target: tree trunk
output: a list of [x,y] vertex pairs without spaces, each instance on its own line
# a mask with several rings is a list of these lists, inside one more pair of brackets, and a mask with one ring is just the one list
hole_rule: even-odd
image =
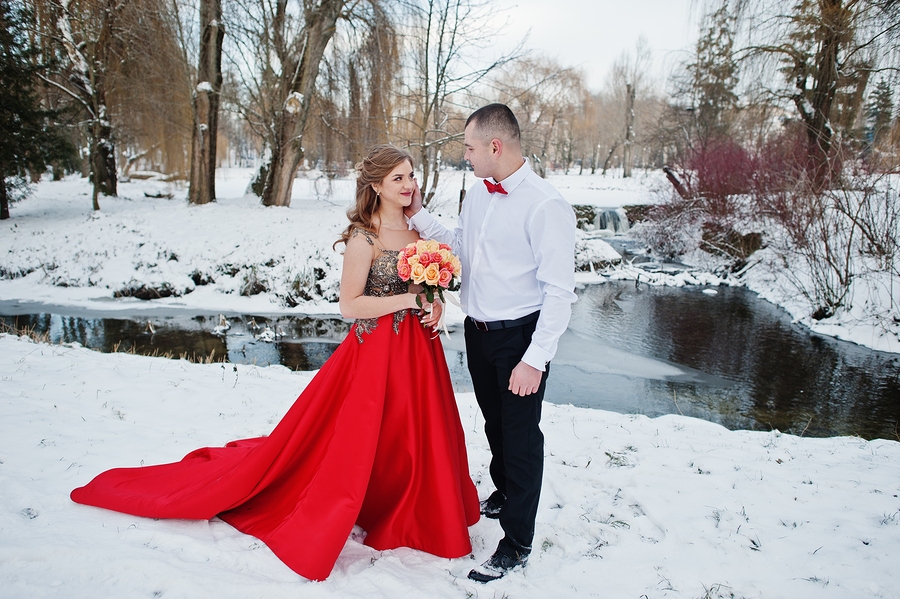
[[794,100],[806,128],[810,174],[813,182],[819,187],[825,185],[831,176],[830,162],[833,133],[831,122],[831,113],[838,86],[839,68],[838,56],[842,41],[852,33],[852,11],[843,5],[843,0],[821,0],[821,22],[817,30],[818,50],[814,59],[815,76],[812,89],[807,91],[805,78],[798,78],[797,84],[798,88]]
[[90,122],[91,140],[90,153],[91,181],[94,187],[93,200],[93,210],[99,210],[98,195],[101,193],[108,196],[117,196],[117,182],[115,150],[112,140],[112,130],[107,115],[105,97],[105,91],[99,78],[95,78],[95,85],[93,98],[96,116]]
[[601,174],[605,176],[609,166],[612,157],[619,144],[619,139],[612,144],[612,145],[605,160],[603,165]]
[[[71,1],[67,0],[61,3],[62,10],[56,23],[58,32],[72,66],[69,80],[77,91],[76,95],[90,114],[88,133],[90,142],[89,153],[89,176],[93,186],[93,210],[100,210],[98,199],[100,193],[112,196],[117,195],[117,182],[115,152],[106,101],[106,72],[112,51],[113,26],[120,6],[116,0],[104,0],[99,32],[92,45],[83,40],[77,43],[71,24],[79,22],[71,13]],[[92,52],[86,55],[85,51]]]
[[626,122],[625,139],[623,149],[623,177],[630,177],[632,172],[632,166],[633,156],[632,158],[634,135],[634,116],[635,88],[633,84],[626,84]]
[[321,61],[327,46],[336,31],[336,24],[346,0],[321,0],[316,6],[306,11],[304,32],[296,40],[295,47],[297,52],[302,52],[298,63],[284,62],[283,103],[277,120],[271,161],[262,197],[262,204],[268,206],[289,206],[293,182],[303,154],[301,142],[309,112]]
[[215,201],[215,173],[219,100],[222,81],[221,59],[224,34],[224,28],[221,23],[222,13],[221,0],[202,0],[200,4],[200,21],[203,25],[198,68],[198,84],[194,94],[194,126],[192,136],[192,151],[190,171],[190,185],[188,199],[192,204],[204,204]]
[[[303,156],[301,144],[302,129],[306,119],[305,113],[302,118],[295,112],[283,111],[281,126],[277,133],[277,143],[273,150],[262,198],[264,206],[289,206],[293,181]],[[307,114],[309,109],[308,104],[303,110]]]
[[8,196],[4,181],[0,180],[0,220],[5,220],[10,218],[9,205]]

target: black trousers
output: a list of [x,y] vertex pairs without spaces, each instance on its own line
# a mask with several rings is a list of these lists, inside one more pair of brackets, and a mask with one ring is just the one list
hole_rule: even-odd
[[512,370],[520,361],[529,345],[536,326],[536,321],[517,327],[492,331],[479,331],[470,319],[465,320],[465,333],[467,360],[477,401],[485,419],[485,431],[492,455],[490,473],[495,486],[507,499],[499,518],[505,536],[498,549],[511,556],[530,552],[533,540],[536,516],[542,483],[543,465],[543,435],[540,429],[541,407],[550,365],[545,369],[538,392],[523,397],[513,394],[508,388]]

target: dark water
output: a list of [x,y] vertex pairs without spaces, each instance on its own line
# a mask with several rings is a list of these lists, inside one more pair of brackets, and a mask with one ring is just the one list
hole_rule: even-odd
[[[858,435],[865,438],[897,439],[900,410],[900,355],[877,352],[810,333],[807,329],[793,324],[784,312],[743,289],[718,288],[715,296],[696,288],[635,287],[633,281],[592,285],[580,291],[569,329],[563,337],[553,364],[547,394],[547,401],[652,416],[676,413],[707,419],[733,429],[777,430],[809,436]],[[36,314],[27,307],[4,303],[0,310],[14,316],[0,316],[0,322],[47,333],[52,342],[77,342],[104,352],[125,351],[148,355],[225,359],[235,363],[280,364],[299,370],[318,369],[348,333],[351,324],[339,318],[279,317],[228,315],[230,329],[223,335],[213,334],[220,317],[161,314],[134,319],[92,314]],[[461,331],[452,331],[444,346],[456,390],[471,391]],[[279,335],[273,343],[256,339],[266,326]]]
[[[626,374],[592,372],[582,367],[566,374],[573,404],[646,414],[681,413],[717,422],[733,429],[777,430],[810,436],[856,435],[866,438],[900,439],[897,434],[900,417],[900,355],[875,351],[815,334],[792,322],[785,312],[743,289],[721,287],[711,296],[696,288],[678,289],[642,286],[637,290],[633,282],[588,286],[575,305],[569,333],[577,339],[560,350],[562,361],[572,348],[585,355],[597,355],[603,347],[621,352],[606,359],[615,364],[649,357],[685,371],[681,375],[658,376],[653,363]],[[597,389],[595,395],[576,398],[584,387]]]

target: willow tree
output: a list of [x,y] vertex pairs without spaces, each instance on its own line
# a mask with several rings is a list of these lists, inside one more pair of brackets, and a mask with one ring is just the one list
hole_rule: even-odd
[[739,0],[737,4],[745,20],[750,19],[751,54],[776,57],[788,87],[775,91],[791,102],[805,130],[807,145],[807,164],[812,180],[821,186],[827,182],[836,164],[833,160],[833,147],[837,134],[853,137],[851,129],[864,110],[864,96],[873,72],[897,68],[896,59],[900,46],[900,4],[894,0],[797,0],[788,12],[772,14],[772,7],[760,0]]
[[347,59],[348,99],[348,123],[349,153],[351,161],[355,163],[363,158],[368,148],[375,144],[387,142],[394,127],[396,100],[393,86],[397,80],[401,65],[400,59],[399,36],[396,19],[388,13],[385,4],[376,2],[354,20],[364,25],[366,31],[360,42],[350,53]]
[[[55,65],[43,78],[60,100],[67,99],[72,113],[77,115],[89,159],[89,175],[93,190],[93,209],[99,210],[99,194],[116,196],[118,184],[117,164],[131,165],[131,160],[144,155],[157,143],[172,155],[183,154],[183,145],[168,146],[169,140],[180,139],[179,117],[185,104],[189,111],[189,96],[184,93],[187,69],[177,48],[173,26],[164,0],[34,0],[28,3],[34,12],[34,35],[45,60]],[[128,149],[117,159],[123,140]]]
[[[582,75],[577,71],[564,68],[555,61],[547,58],[533,59],[524,58],[513,61],[494,83],[498,90],[500,100],[510,106],[517,116],[521,129],[523,152],[533,158],[535,171],[542,177],[546,175],[547,163],[567,163],[566,143],[573,138],[572,126],[579,111],[578,105],[584,98],[585,84]],[[559,140],[565,140],[561,148]]]

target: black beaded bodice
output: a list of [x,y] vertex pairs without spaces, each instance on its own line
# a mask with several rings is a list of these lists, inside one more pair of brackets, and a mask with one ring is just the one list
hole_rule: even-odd
[[397,265],[400,250],[387,250],[381,249],[378,256],[374,260],[369,272],[363,295],[378,297],[384,297],[407,293],[409,284],[401,279],[398,274]]
[[[397,271],[397,263],[400,250],[389,250],[382,248],[377,248],[378,253],[369,271],[364,291],[364,296],[385,297],[407,293],[409,284],[400,278]],[[378,324],[378,318],[356,319],[356,336],[359,342],[363,342],[363,333],[372,333]],[[410,310],[404,309],[393,314],[393,329],[395,333],[399,333],[399,326]],[[356,228],[351,235],[362,234],[370,245],[375,246],[377,235],[364,229]]]

